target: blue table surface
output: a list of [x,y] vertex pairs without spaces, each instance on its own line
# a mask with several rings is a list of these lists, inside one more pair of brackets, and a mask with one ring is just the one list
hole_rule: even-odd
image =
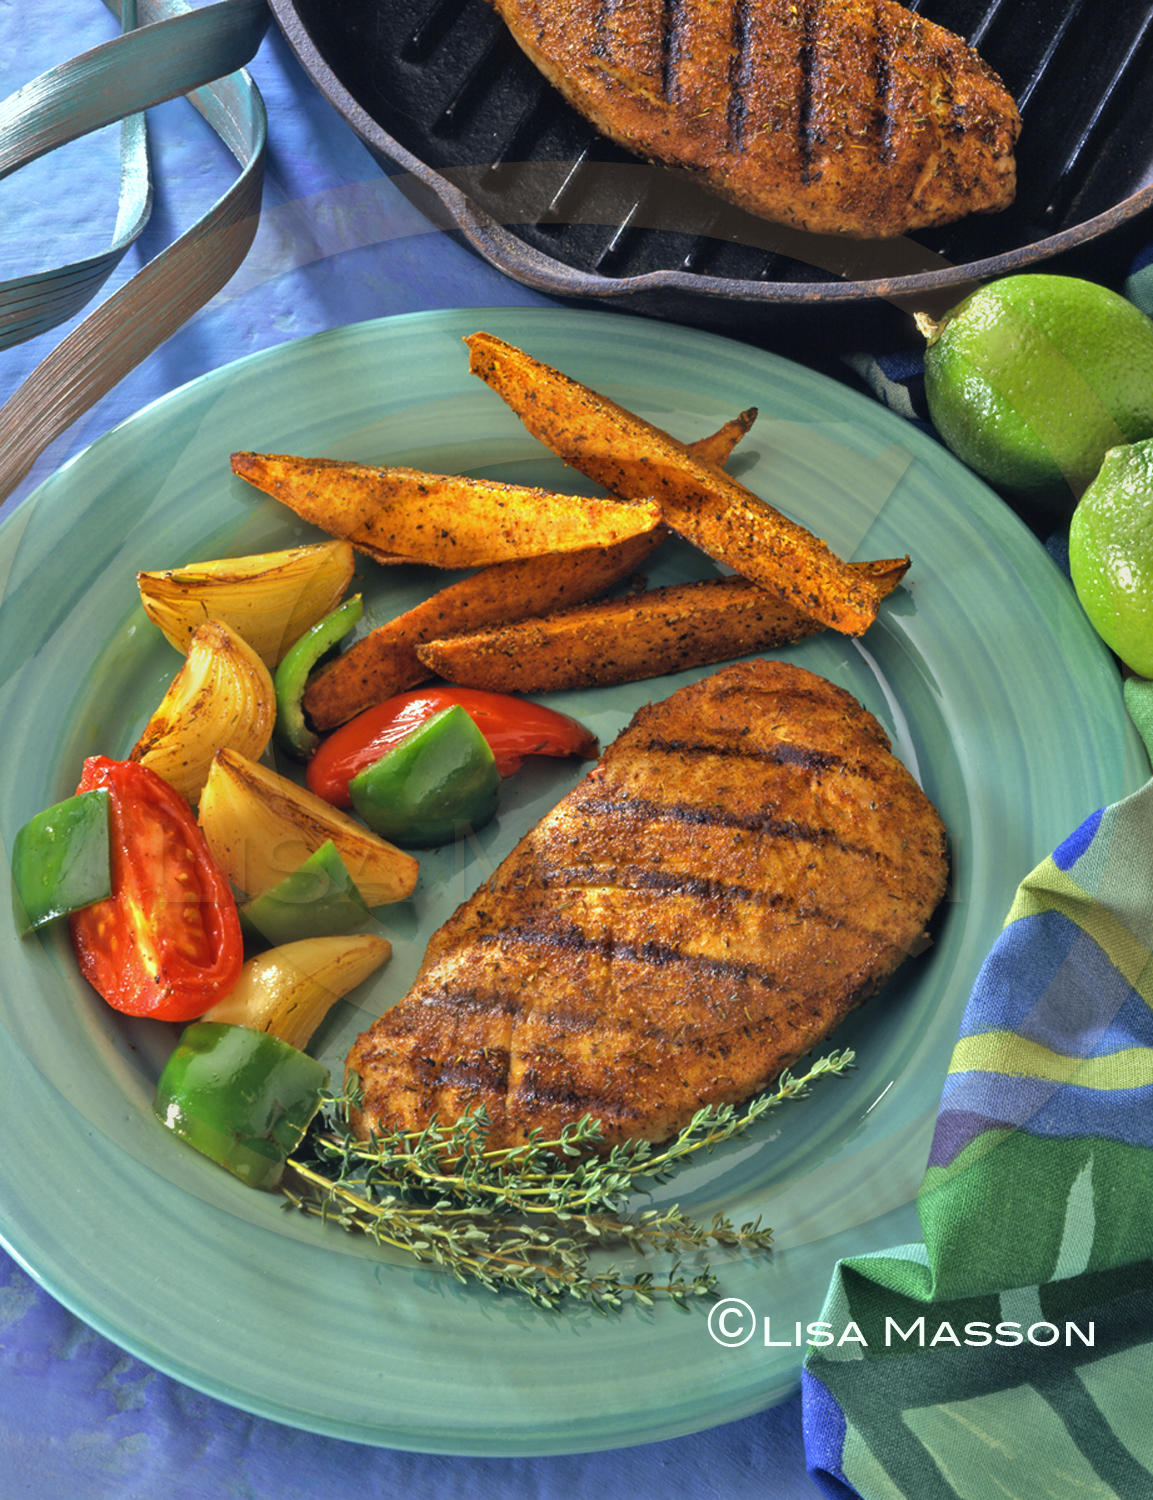
[[[799,1396],[768,1412],[695,1436],[605,1454],[535,1459],[460,1459],[388,1451],[297,1432],[210,1399],[131,1357],[61,1305],[22,1267],[0,1249],[0,1500],[30,1497],[250,1500],[308,1500],[340,1494],[403,1495],[413,1500],[488,1492],[510,1497],[633,1495],[671,1500],[708,1495],[808,1500],[821,1493],[805,1471]],[[219,295],[51,446],[0,511],[4,516],[60,465],[126,416],[173,389],[237,357],[327,328],[384,315],[443,307],[539,304],[545,300],[500,274],[432,228],[389,183],[357,137],[320,96],[274,26],[250,68],[270,115],[264,210],[257,239],[243,267]],[[107,247],[116,216],[116,134],[109,129],[65,148],[0,182],[0,279],[34,273]],[[234,179],[233,160],[185,100],[176,100],[149,112],[157,200],[148,229],[108,285],[113,289],[197,220]],[[64,6],[20,6],[0,0],[0,99],[46,69],[114,35],[116,25],[100,0],[65,0]],[[0,354],[0,400],[6,399],[62,335],[60,329]]]

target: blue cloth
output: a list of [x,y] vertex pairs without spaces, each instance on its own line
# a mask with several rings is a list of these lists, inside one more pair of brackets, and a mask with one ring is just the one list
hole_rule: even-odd
[[820,1490],[805,1473],[799,1395],[781,1407],[697,1436],[610,1453],[539,1459],[465,1459],[394,1452],[294,1431],[212,1400],[133,1359],[60,1306],[0,1251],[0,1500],[318,1500],[349,1496],[386,1500],[469,1500],[485,1494],[504,1500],[600,1500],[623,1495],[648,1500],[698,1500],[713,1493],[745,1500],[768,1494],[792,1500],[819,1500]]

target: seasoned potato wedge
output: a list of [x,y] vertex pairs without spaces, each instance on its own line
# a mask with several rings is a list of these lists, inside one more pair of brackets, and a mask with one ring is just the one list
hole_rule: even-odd
[[289,506],[303,519],[340,538],[379,563],[418,563],[447,568],[477,567],[503,561],[609,545],[652,531],[661,524],[659,507],[644,496],[633,501],[556,494],[546,490],[456,476],[433,475],[406,468],[381,468],[350,462],[242,452],[232,455],[232,471]]
[[850,634],[862,634],[874,620],[879,595],[870,580],[837,557],[826,544],[747,490],[717,465],[692,454],[686,446],[629,411],[496,337],[480,332],[464,340],[470,349],[470,368],[504,398],[533,434],[577,469],[619,496],[655,498],[668,525],[711,557],[777,594],[783,602],[835,629]]
[[333,541],[268,553],[200,562],[176,569],[138,573],[137,580],[144,611],[177,650],[186,653],[194,630],[208,618],[223,620],[248,641],[271,671],[301,635],[336,606],[350,583],[354,568],[354,551],[347,541]]
[[444,635],[468,632],[542,613],[598,596],[626,577],[646,559],[667,533],[662,528],[611,546],[495,564],[445,588],[406,613],[370,632],[317,674],[305,689],[304,710],[318,730],[334,728],[359,712],[425,680],[431,673],[415,654],[419,643]]
[[262,894],[300,866],[306,858],[331,839],[367,905],[374,906],[402,900],[414,890],[419,870],[417,859],[391,845],[315,795],[260,764],[226,749],[216,754],[200,800],[198,819],[214,858],[232,881],[251,898]]
[[[431,673],[416,655],[417,644],[446,635],[471,632],[564,608],[603,595],[637,568],[667,536],[667,529],[662,527],[611,546],[496,563],[442,590],[412,610],[374,629],[316,674],[305,692],[304,709],[318,730],[332,729],[369,707],[425,680]],[[688,445],[693,452],[716,463],[724,462],[751,427],[758,413],[751,407],[711,434]]]
[[685,445],[690,453],[703,460],[719,465],[723,465],[741,440],[747,435],[758,415],[757,407],[746,410],[724,424],[720,429],[704,438],[691,441]]
[[[549,615],[417,646],[416,653],[427,669],[459,685],[505,692],[532,693],[636,681],[785,645],[822,631],[824,626],[751,581],[736,577],[663,587],[617,599],[585,604]],[[886,594],[900,581],[906,566],[903,561],[862,564],[862,568]]]

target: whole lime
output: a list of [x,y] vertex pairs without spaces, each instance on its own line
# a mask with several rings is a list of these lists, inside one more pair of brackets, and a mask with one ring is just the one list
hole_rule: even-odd
[[1134,672],[1143,677],[1153,677],[1153,440],[1111,449],[1077,506],[1070,525],[1069,554],[1072,579],[1083,608],[1099,635]]
[[916,322],[928,339],[925,360],[926,394],[931,417],[945,443],[961,460],[990,483],[1067,518],[1110,447],[1153,437],[1153,321],[1121,295],[1097,284],[1066,276],[1022,273],[979,288],[937,322],[919,315]]

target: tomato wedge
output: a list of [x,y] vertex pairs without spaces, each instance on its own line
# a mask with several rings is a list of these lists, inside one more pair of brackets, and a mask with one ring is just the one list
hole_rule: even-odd
[[405,692],[366,710],[335,731],[319,747],[305,771],[308,788],[337,807],[352,807],[348,784],[351,779],[376,761],[436,714],[457,704],[464,708],[489,742],[502,777],[515,773],[526,754],[591,757],[597,754],[597,738],[575,719],[525,699],[483,690],[438,685]]
[[179,1022],[199,1017],[237,984],[243,960],[243,944],[236,904],[227,879],[215,863],[187,802],[156,773],[136,763],[93,757],[86,760],[78,792],[107,787],[110,797],[112,888],[110,897],[73,913],[69,919],[73,945],[82,974],[112,1007],[129,1014]]

